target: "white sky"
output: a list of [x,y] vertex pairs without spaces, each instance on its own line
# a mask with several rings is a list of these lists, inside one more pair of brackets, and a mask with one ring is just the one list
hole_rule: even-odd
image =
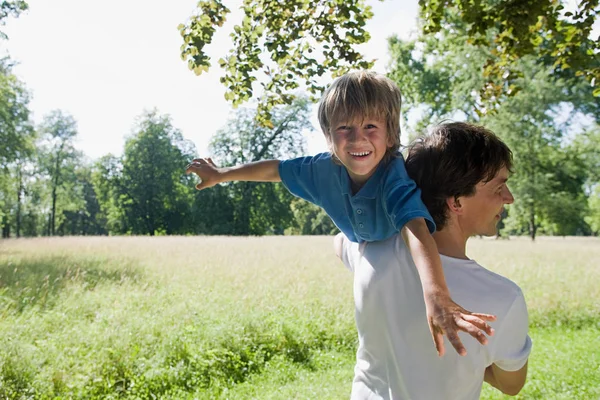
[[[216,61],[231,47],[228,32],[241,15],[236,6],[240,1],[232,0],[225,4],[232,10],[225,29],[218,33],[208,51],[213,58],[213,67],[209,73],[196,76],[180,58],[181,38],[177,29],[195,10],[196,0],[106,0],[99,2],[76,0],[28,0],[29,10],[17,19],[10,18],[3,30],[10,39],[0,44],[19,65],[13,70],[32,92],[30,107],[36,124],[51,110],[60,109],[71,114],[78,121],[79,137],[75,145],[93,160],[108,153],[121,154],[124,148],[125,136],[131,133],[136,118],[146,109],[157,108],[161,114],[171,114],[174,126],[183,132],[184,137],[195,143],[199,153],[204,155],[211,136],[225,124],[231,108],[223,98],[224,88],[219,82],[220,70]],[[362,49],[367,58],[378,58],[375,71],[384,72],[388,59],[386,38],[395,33],[406,39],[414,31],[418,9],[417,0],[385,1],[370,0],[375,15],[367,27],[372,40]],[[310,153],[325,149],[324,140],[315,128],[315,132],[308,135]]]

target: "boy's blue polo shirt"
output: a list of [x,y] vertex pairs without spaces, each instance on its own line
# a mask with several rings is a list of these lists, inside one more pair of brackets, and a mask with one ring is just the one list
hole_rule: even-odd
[[323,208],[337,226],[352,242],[367,242],[384,240],[398,233],[408,221],[419,217],[424,218],[431,233],[435,232],[435,224],[420,197],[420,191],[413,180],[409,178],[401,154],[387,163],[380,163],[376,171],[356,194],[352,195],[350,178],[345,167],[334,163],[329,153],[322,153],[317,155],[281,161],[279,165],[279,172],[282,182],[291,193]]

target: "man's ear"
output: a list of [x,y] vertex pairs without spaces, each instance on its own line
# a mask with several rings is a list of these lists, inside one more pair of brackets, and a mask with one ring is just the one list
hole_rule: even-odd
[[460,198],[456,197],[448,197],[446,200],[447,205],[449,209],[452,213],[458,214],[462,214],[463,208],[462,210],[462,206],[460,202]]

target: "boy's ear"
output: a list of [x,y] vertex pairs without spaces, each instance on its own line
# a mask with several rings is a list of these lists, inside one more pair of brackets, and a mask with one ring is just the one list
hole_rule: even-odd
[[388,135],[387,140],[387,148],[389,148],[393,147],[394,144],[393,141],[392,137]]
[[330,152],[333,153],[333,143],[332,138],[330,133],[329,135],[325,135],[327,146]]
[[453,213],[458,214],[462,214],[463,210],[462,206],[460,202],[460,198],[456,197],[448,197],[446,200],[447,205],[449,210]]

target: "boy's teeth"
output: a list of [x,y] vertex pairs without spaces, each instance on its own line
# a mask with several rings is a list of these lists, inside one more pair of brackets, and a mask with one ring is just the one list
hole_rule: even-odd
[[366,152],[354,153],[350,152],[351,155],[356,156],[365,156],[369,154],[370,154],[370,152]]

